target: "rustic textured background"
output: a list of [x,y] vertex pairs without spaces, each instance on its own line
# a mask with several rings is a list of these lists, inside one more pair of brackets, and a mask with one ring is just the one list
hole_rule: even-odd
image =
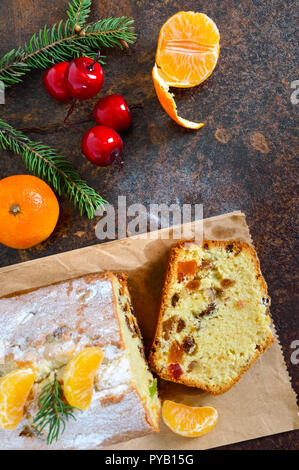
[[[280,338],[294,389],[299,393],[299,366],[291,363],[291,342],[299,338],[295,282],[296,263],[295,254],[296,202],[295,121],[296,106],[291,104],[291,82],[297,79],[295,49],[295,1],[289,0],[229,0],[177,1],[139,0],[105,1],[93,0],[92,17],[129,15],[135,18],[139,40],[128,52],[107,51],[106,80],[101,95],[108,93],[122,93],[130,104],[142,103],[145,109],[134,111],[134,126],[124,137],[125,168],[120,173],[114,168],[102,169],[91,165],[80,154],[80,133],[67,128],[39,136],[31,136],[55,147],[75,164],[83,177],[111,203],[116,203],[118,195],[126,195],[129,203],[203,203],[205,217],[237,209],[244,211],[260,258],[263,272],[268,282],[273,305],[271,310]],[[176,91],[177,101],[181,116],[207,123],[200,131],[189,131],[179,127],[163,112],[155,96],[151,75],[159,29],[166,19],[179,10],[195,10],[200,8],[217,22],[221,35],[221,51],[218,65],[211,78],[198,88]],[[67,0],[0,0],[1,55],[23,42],[46,23],[51,24],[63,18]],[[6,91],[6,104],[0,107],[1,117],[16,127],[40,126],[60,121],[64,116],[67,105],[57,103],[45,94],[41,80],[42,72],[34,72],[20,84]],[[62,199],[60,220],[54,233],[46,242],[30,250],[15,250],[0,246],[0,265],[3,266],[97,243],[94,231],[95,222],[79,216],[69,203]],[[299,449],[299,431],[250,441],[225,447],[232,449]],[[26,172],[19,157],[1,151],[0,178]],[[96,98],[83,103],[76,111],[73,120],[84,118],[96,102]]]

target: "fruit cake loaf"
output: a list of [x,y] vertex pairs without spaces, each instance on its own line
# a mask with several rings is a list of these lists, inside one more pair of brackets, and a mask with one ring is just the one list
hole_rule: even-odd
[[[87,449],[99,447],[140,436],[158,430],[160,404],[152,375],[145,360],[142,340],[132,306],[125,276],[107,273],[89,275],[44,287],[28,292],[6,297],[0,299],[0,317],[1,321],[0,340],[4,345],[4,357],[0,359],[0,378],[18,368],[32,365],[36,373],[35,381],[26,404],[23,418],[14,430],[0,429],[0,449]],[[38,411],[37,400],[43,386],[53,380],[55,374],[60,381],[67,364],[74,355],[87,347],[100,347],[104,353],[104,359],[95,377],[91,404],[87,410],[74,412],[76,419],[67,421],[64,433],[50,446],[46,445],[46,430],[39,437],[33,426],[33,420]]]
[[205,241],[199,244],[192,242],[182,242],[172,249],[162,297],[160,312],[155,336],[150,355],[150,364],[153,370],[164,379],[200,388],[214,394],[219,394],[227,391],[268,347],[274,341],[270,326],[269,304],[270,300],[267,294],[267,285],[261,273],[258,258],[253,247],[245,242],[237,241]]

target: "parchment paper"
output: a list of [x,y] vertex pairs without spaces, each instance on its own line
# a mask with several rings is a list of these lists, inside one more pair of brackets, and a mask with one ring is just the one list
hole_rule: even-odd
[[[180,437],[173,433],[161,422],[161,432],[108,447],[112,449],[206,449],[299,428],[299,420],[295,394],[292,388],[277,337],[275,342],[231,390],[219,396],[212,396],[200,390],[160,380],[160,394],[163,399],[167,398],[190,405],[202,406],[207,405],[213,406],[219,411],[219,420],[214,430],[206,435],[195,439]],[[146,347],[149,347],[154,331],[169,249],[175,242],[172,238],[173,228],[157,231],[155,239],[140,235],[124,239],[92,246],[6,267],[0,269],[0,296],[23,290],[34,288],[89,273],[108,270],[127,273],[129,277],[129,285],[137,318],[143,334]],[[190,227],[195,231],[203,223],[204,237],[208,239],[226,239],[233,238],[252,242],[244,214],[237,211],[232,213],[222,215],[192,223]]]

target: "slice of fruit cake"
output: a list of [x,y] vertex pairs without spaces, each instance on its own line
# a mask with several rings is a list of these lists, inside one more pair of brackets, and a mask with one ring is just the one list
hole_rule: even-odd
[[155,336],[150,355],[150,363],[153,370],[164,379],[203,389],[213,394],[219,394],[227,391],[268,347],[274,341],[270,326],[271,321],[269,311],[270,300],[267,294],[267,285],[261,273],[258,257],[253,247],[245,242],[237,241],[212,241],[206,240],[199,244],[192,241],[181,242],[171,250],[170,259],[163,292],[159,317]]

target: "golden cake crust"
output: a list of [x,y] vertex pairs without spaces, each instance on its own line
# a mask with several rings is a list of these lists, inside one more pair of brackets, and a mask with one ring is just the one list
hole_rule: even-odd
[[158,362],[158,357],[160,339],[162,335],[162,326],[164,314],[169,296],[169,290],[177,275],[176,266],[176,262],[179,256],[185,249],[190,244],[200,245],[204,249],[209,249],[210,247],[227,248],[237,253],[242,250],[249,256],[253,263],[256,278],[259,283],[262,295],[270,301],[267,291],[267,284],[261,272],[259,259],[253,246],[244,241],[234,240],[204,240],[200,243],[193,240],[186,240],[180,242],[172,248],[170,252],[168,265],[165,277],[164,285],[161,296],[160,306],[156,329],[152,345],[149,356],[149,361],[151,369],[161,377],[166,380],[184,384],[188,386],[200,388],[214,395],[218,395],[227,391],[237,382],[241,379],[241,377],[268,348],[274,340],[272,333],[269,333],[267,340],[261,348],[257,349],[250,362],[240,370],[238,376],[231,380],[229,384],[218,386],[210,386],[205,383],[183,376],[177,379],[169,375],[167,369],[161,368]]
[[[152,420],[149,414],[147,409],[144,404],[141,396],[137,387],[134,387],[135,390],[140,399],[140,403],[141,402],[144,409],[145,417],[146,421],[153,430],[154,431],[159,432],[159,426],[158,422],[156,423]],[[117,275],[119,281],[121,285],[121,289],[120,289],[124,294],[127,290],[128,292],[127,284],[127,280],[128,276],[122,273]],[[121,336],[121,340],[122,346],[125,350],[126,346],[124,340],[122,335]],[[121,331],[120,319],[117,315],[117,319],[120,331]],[[136,324],[138,331],[138,333],[141,338],[141,334],[137,322]],[[106,272],[106,275],[110,276],[112,275],[113,277],[113,274],[109,272]],[[115,291],[114,294],[114,299],[115,305],[117,301],[115,295]],[[114,398],[111,398],[111,402],[113,403]]]

